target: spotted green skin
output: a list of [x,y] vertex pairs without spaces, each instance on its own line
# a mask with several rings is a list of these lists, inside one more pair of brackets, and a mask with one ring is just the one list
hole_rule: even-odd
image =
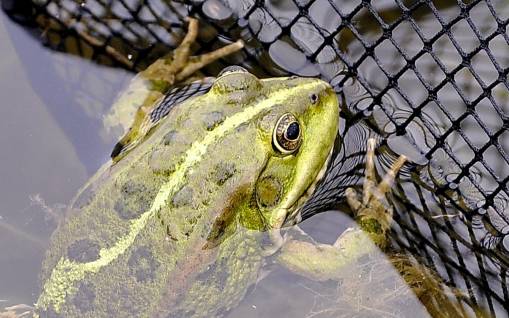
[[[293,206],[315,180],[333,145],[336,134],[339,109],[336,96],[328,84],[317,79],[283,78],[260,80],[248,73],[236,72],[219,77],[207,94],[190,99],[175,107],[148,138],[117,164],[99,173],[73,204],[70,218],[54,233],[42,270],[42,292],[36,304],[36,317],[206,317],[220,316],[238,303],[249,285],[255,282],[263,261],[263,247],[267,244],[266,231],[274,227],[274,215]],[[288,112],[294,114],[300,122],[302,142],[297,152],[287,155],[280,154],[272,145],[272,133],[279,117]],[[265,184],[258,181],[269,178],[280,184],[280,192],[269,205],[257,195]],[[311,94],[319,96],[316,104],[311,101]]]

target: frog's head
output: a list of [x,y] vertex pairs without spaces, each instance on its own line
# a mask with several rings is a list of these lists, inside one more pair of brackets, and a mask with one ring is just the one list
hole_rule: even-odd
[[254,194],[258,208],[268,228],[280,228],[285,221],[289,223],[297,217],[299,208],[313,191],[316,184],[323,175],[338,132],[339,108],[336,94],[327,83],[318,79],[292,77],[286,78],[259,79],[239,67],[227,69],[217,80],[213,89],[231,94],[236,94],[239,101],[248,105],[264,103],[268,105],[254,117],[254,126],[257,131],[256,141],[252,146],[262,150],[264,159],[253,173],[257,175],[254,187]]
[[268,160],[264,169],[259,176],[256,186],[256,199],[260,210],[270,228],[278,228],[286,221],[290,221],[296,217],[300,207],[314,190],[315,185],[324,174],[338,132],[339,108],[336,94],[328,84],[318,79],[292,78],[283,81],[279,80],[270,80],[264,81],[264,85],[272,86],[275,91],[281,87],[293,88],[294,93],[288,96],[284,102],[275,105],[260,121],[260,130],[264,132],[264,141],[269,154]]

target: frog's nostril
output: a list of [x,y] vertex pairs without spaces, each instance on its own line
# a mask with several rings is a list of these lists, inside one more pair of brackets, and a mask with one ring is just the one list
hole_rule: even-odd
[[312,104],[315,104],[318,100],[318,95],[314,93],[310,95],[310,99]]

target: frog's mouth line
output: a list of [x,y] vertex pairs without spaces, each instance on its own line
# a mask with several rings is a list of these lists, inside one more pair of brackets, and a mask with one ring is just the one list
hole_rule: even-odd
[[335,147],[331,147],[331,149],[328,155],[321,168],[317,174],[314,180],[296,202],[295,202],[287,209],[288,213],[282,226],[289,226],[294,225],[301,222],[302,218],[301,213],[301,209],[305,202],[312,196],[316,189],[317,184],[322,180],[325,175]]

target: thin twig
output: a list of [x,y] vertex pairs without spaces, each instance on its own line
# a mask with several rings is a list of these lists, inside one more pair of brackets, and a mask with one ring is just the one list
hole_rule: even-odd
[[1,220],[0,221],[0,230],[11,233],[12,234],[17,237],[21,238],[33,244],[42,250],[46,250],[47,246],[38,238],[11,225]]

